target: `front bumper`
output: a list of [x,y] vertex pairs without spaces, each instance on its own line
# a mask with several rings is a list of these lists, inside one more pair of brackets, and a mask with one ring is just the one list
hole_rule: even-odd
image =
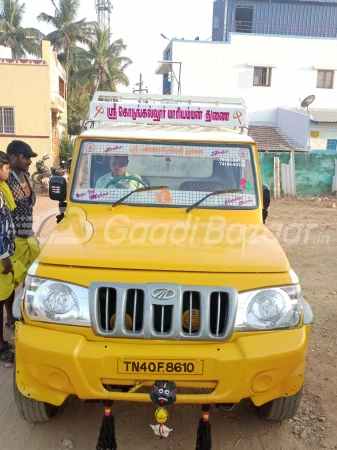
[[[115,342],[108,339],[103,342],[87,341],[84,336],[17,323],[16,330],[16,374],[17,386],[22,394],[33,399],[60,406],[71,393],[84,400],[97,399],[144,402],[151,402],[149,393],[138,393],[136,388],[128,392],[110,392],[105,385],[152,386],[155,380],[169,378],[154,374],[124,374],[118,373],[118,359],[157,360],[202,360],[204,369],[202,375],[173,375],[169,380],[177,384],[177,403],[237,403],[244,398],[251,398],[254,404],[258,406],[278,397],[294,395],[301,389],[303,383],[306,349],[309,332],[309,325],[295,330],[248,335],[240,334],[235,341],[222,343],[203,343],[193,344],[165,342],[133,341],[128,340]],[[191,393],[187,394],[179,394],[179,388],[213,388],[210,394]]]

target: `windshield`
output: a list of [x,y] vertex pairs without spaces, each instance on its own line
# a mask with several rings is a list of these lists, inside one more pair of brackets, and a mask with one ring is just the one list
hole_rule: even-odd
[[137,205],[169,207],[187,207],[197,202],[211,192],[236,189],[242,191],[211,196],[201,203],[197,208],[228,209],[251,209],[257,207],[257,190],[252,149],[248,146],[192,144],[186,143],[168,143],[112,141],[87,140],[82,142],[75,172],[71,197],[72,201],[76,202],[113,204],[128,193],[141,188],[158,186],[158,190],[140,191],[128,197],[122,204],[127,205]]

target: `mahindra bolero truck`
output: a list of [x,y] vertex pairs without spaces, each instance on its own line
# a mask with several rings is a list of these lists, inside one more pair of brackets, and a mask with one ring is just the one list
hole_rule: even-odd
[[312,316],[311,308],[301,294],[300,283],[280,245],[265,225],[270,201],[270,190],[261,180],[257,145],[246,133],[247,117],[243,99],[185,97],[97,92],[90,106],[90,123],[76,141],[69,183],[62,177],[53,177],[50,184],[50,198],[60,202],[62,212],[57,225],[44,244],[38,259],[31,267],[19,303],[20,311],[15,333],[16,353],[14,388],[16,403],[22,418],[35,422],[50,420],[69,396],[74,395],[85,401],[153,402],[164,407],[174,402],[178,404],[223,405],[229,408],[248,398],[262,417],[272,420],[283,420],[294,416],[300,402],[304,377],[307,344]]

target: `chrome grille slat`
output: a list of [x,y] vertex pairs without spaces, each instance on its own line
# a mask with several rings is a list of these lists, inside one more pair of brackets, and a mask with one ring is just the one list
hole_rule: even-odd
[[209,333],[210,311],[210,292],[206,292],[208,293],[202,293],[201,296],[200,318],[200,324],[199,331],[202,336],[210,334]]
[[116,314],[115,327],[115,331],[116,335],[122,335],[123,333],[124,326],[123,325],[123,317],[125,317],[126,297],[126,291],[123,289],[117,288],[116,303]]
[[218,302],[217,315],[217,319],[216,336],[220,335],[219,334],[220,322],[221,304],[221,295],[219,291],[218,296]]
[[162,306],[161,309],[161,333],[165,332],[164,331],[164,320],[165,306]]
[[[93,330],[96,335],[108,338],[129,338],[148,339],[224,341],[230,338],[234,327],[237,308],[237,290],[231,287],[201,286],[190,286],[168,283],[128,284],[122,283],[100,282],[102,283],[92,283],[89,288],[89,297],[90,313]],[[193,328],[193,319],[192,310],[199,308],[199,329]],[[103,313],[98,292],[106,290],[106,300],[104,306],[104,322],[102,323]],[[129,331],[126,327],[125,316],[128,310],[129,315],[133,315],[133,324]],[[116,315],[115,326],[111,331],[109,314],[111,315],[114,310]],[[182,314],[189,312],[189,320],[183,328]],[[165,298],[156,294],[157,290],[171,292]],[[154,308],[158,308],[157,313]]]
[[106,317],[105,324],[105,330],[108,331],[109,329],[109,287],[106,291],[105,308],[105,313]]
[[194,293],[190,292],[190,296],[189,303],[190,301],[189,310],[189,333],[191,336],[192,332],[192,317],[193,301],[193,294]]
[[136,328],[136,322],[135,317],[136,319],[137,303],[137,296],[138,290],[135,290],[134,297],[134,301],[133,316],[134,320],[133,321],[133,332],[135,332]]

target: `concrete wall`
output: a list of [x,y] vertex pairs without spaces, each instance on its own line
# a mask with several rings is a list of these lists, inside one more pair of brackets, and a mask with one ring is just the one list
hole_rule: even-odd
[[[335,162],[337,155],[327,154],[295,153],[295,170],[297,195],[307,195],[332,194],[332,183],[335,172]],[[269,153],[259,153],[259,158],[261,170],[262,182],[268,184],[273,194],[274,187],[274,157],[278,156],[280,159],[280,163],[288,164],[290,159],[290,153],[286,152],[277,153],[271,152]]]
[[[0,85],[4,87],[1,91],[0,102],[0,107],[14,107],[15,134],[0,134],[0,150],[5,151],[8,145],[12,140],[17,139],[27,142],[41,158],[44,151],[51,155],[52,147],[52,135],[51,110],[53,103],[58,107],[62,103],[60,110],[60,126],[65,125],[67,121],[67,109],[65,100],[59,97],[59,76],[65,78],[64,70],[57,60],[56,53],[51,51],[50,41],[42,41],[42,60],[26,60],[0,59]],[[47,161],[48,166],[52,163],[51,159]]]
[[[318,150],[327,151],[327,139],[333,139],[337,140],[337,123],[320,123],[316,124],[311,122],[311,130],[310,147],[312,151]],[[318,137],[312,137],[316,135],[318,133]],[[337,159],[337,152],[336,157]]]
[[277,126],[288,136],[303,147],[308,148],[310,144],[310,116],[307,114],[302,114],[298,112],[292,111],[282,108],[277,108]]
[[15,135],[4,135],[0,134],[0,149],[5,150],[9,142],[15,139],[23,140],[30,144],[35,152],[42,155],[44,149],[49,153],[51,148],[50,133],[50,89],[49,68],[47,65],[29,64],[31,65],[10,63],[5,64],[0,63],[0,74],[1,84],[7,88],[1,90],[0,106],[10,107],[14,107]]
[[[333,89],[316,89],[317,71],[314,67],[330,67],[333,63],[337,71],[337,39],[309,38],[302,38],[283,36],[269,36],[235,33],[230,35],[230,42],[181,41],[173,40],[172,60],[182,62],[182,95],[219,96],[243,97],[247,104],[250,122],[277,122],[277,108],[283,106],[300,107],[300,100],[313,93],[316,97],[314,107],[335,108],[337,103],[337,87]],[[257,87],[253,86],[254,65],[276,65],[272,70],[271,87]],[[176,92],[175,85],[172,91]]]

